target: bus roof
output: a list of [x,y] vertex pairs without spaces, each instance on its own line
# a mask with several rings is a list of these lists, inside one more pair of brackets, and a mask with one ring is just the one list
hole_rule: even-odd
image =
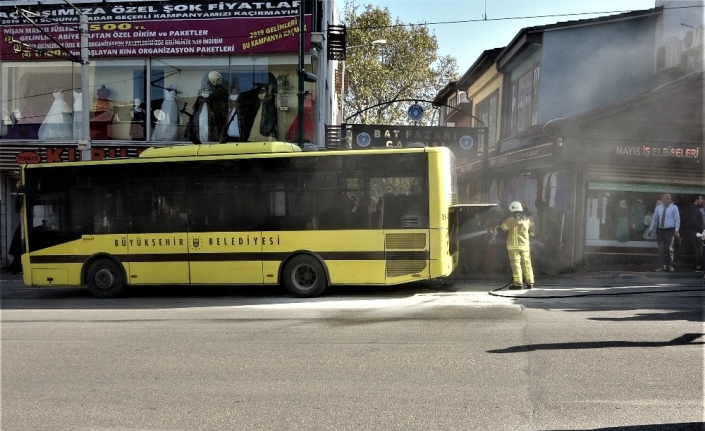
[[20,169],[64,168],[100,164],[110,165],[115,164],[146,163],[154,161],[174,161],[187,159],[194,160],[201,157],[205,159],[232,158],[257,158],[271,156],[285,157],[292,156],[314,156],[368,154],[428,152],[445,151],[447,147],[392,148],[381,147],[361,150],[341,149],[318,151],[303,151],[297,144],[282,142],[246,142],[242,143],[222,143],[196,145],[192,144],[174,145],[166,147],[150,147],[146,149],[136,158],[129,157],[111,158],[100,160],[79,161],[59,163],[42,163],[22,164]]
[[283,142],[245,142],[243,143],[226,143],[191,145],[179,145],[164,147],[151,147],[145,150],[140,154],[139,158],[152,158],[175,157],[227,155],[246,154],[279,153],[285,153],[302,152],[301,148],[295,144]]

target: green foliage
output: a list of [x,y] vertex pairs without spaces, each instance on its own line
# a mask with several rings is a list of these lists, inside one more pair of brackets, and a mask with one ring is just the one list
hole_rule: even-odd
[[[341,20],[347,27],[347,47],[361,46],[346,50],[346,86],[348,90],[345,100],[345,117],[374,105],[400,99],[432,100],[448,83],[458,79],[457,60],[449,56],[438,57],[438,41],[425,25],[406,25],[398,19],[393,23],[388,8],[381,9],[369,4],[362,9],[354,0],[350,0],[345,3],[344,15]],[[390,104],[384,104],[368,110],[348,120],[347,123],[378,124],[408,124],[407,110],[412,102],[399,102]],[[420,125],[430,125],[434,116],[430,104],[422,104],[426,113]],[[386,44],[370,45],[371,41],[386,39]]]

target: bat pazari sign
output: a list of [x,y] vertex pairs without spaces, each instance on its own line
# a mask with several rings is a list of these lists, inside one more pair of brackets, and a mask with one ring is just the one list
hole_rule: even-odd
[[352,135],[352,147],[358,149],[389,147],[404,148],[419,146],[432,147],[444,146],[450,148],[457,157],[470,157],[476,154],[484,128],[419,126],[355,125],[351,125]]

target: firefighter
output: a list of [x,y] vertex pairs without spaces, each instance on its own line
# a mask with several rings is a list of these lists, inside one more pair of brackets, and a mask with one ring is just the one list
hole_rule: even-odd
[[506,242],[509,260],[513,276],[513,285],[508,289],[518,290],[523,288],[523,283],[525,280],[527,289],[533,289],[534,277],[531,261],[530,252],[530,240],[534,235],[534,226],[520,202],[514,201],[509,206],[509,211],[511,214],[501,225],[491,228],[490,232],[495,233],[500,229],[508,234]]

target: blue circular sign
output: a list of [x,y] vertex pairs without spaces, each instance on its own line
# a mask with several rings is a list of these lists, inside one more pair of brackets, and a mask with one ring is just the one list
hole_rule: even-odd
[[357,135],[356,140],[357,144],[361,147],[367,147],[371,142],[371,138],[369,134],[364,132]]
[[418,104],[414,104],[409,107],[408,112],[408,117],[413,121],[419,121],[423,118],[424,112],[423,108]]
[[474,144],[474,141],[472,137],[467,135],[465,135],[460,138],[459,143],[460,147],[465,150],[469,150],[473,148]]

